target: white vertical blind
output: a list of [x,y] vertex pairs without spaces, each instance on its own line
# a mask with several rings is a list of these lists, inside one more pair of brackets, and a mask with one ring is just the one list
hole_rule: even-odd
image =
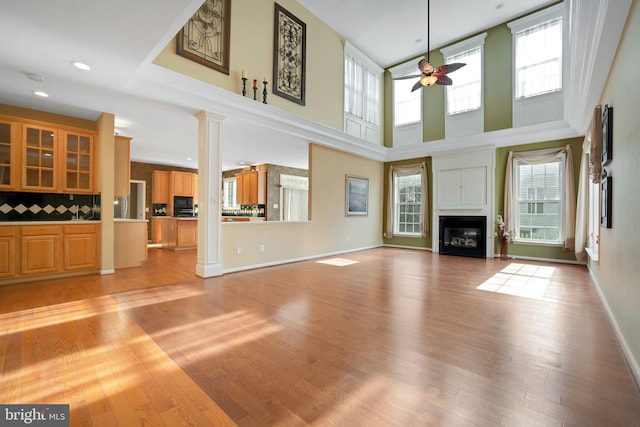
[[482,67],[481,48],[479,47],[446,58],[446,63],[463,63],[467,64],[452,75],[453,84],[447,87],[447,114],[454,114],[479,109],[482,105],[481,88],[482,74]]
[[371,70],[355,57],[346,52],[345,55],[345,98],[344,103],[345,112],[375,125],[380,126],[381,101],[380,97],[381,87],[380,76]]

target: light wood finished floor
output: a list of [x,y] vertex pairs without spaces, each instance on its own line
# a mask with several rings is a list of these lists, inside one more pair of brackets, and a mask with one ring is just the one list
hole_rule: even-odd
[[389,248],[379,248],[335,257],[237,273],[205,280],[194,277],[195,251],[178,253],[151,248],[145,267],[121,270],[111,276],[90,276],[0,287],[0,403],[70,403],[73,426],[200,426],[503,426],[640,426],[640,395],[591,282],[586,267],[521,261],[481,260],[433,255],[427,252]]

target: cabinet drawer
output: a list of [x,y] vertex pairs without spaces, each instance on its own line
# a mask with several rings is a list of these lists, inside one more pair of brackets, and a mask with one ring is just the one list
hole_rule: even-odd
[[74,234],[91,234],[96,233],[96,224],[75,224],[71,225],[63,225],[63,232],[65,235]]
[[0,226],[0,236],[16,236],[17,234],[17,227],[13,227]]
[[55,235],[59,234],[59,225],[41,226],[34,226],[28,225],[30,226],[23,226],[21,232],[22,236],[28,236],[49,235]]

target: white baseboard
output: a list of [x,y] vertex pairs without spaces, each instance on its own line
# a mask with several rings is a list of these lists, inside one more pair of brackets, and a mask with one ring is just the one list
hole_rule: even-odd
[[396,248],[405,249],[409,249],[426,251],[433,252],[432,248],[422,247],[418,247],[410,246],[398,245],[384,244],[381,246],[386,247]]
[[636,383],[636,385],[640,390],[640,365],[637,358],[634,355],[623,334],[611,309],[602,291],[597,279],[589,267],[589,272],[597,294],[604,308],[608,318],[615,332],[616,337],[623,351],[623,353],[629,366]]
[[256,264],[228,269],[224,269],[224,274],[249,270],[260,268],[273,266],[309,260],[344,254],[349,253],[362,251],[365,250],[381,247],[384,245],[375,245],[373,246],[365,247],[322,254],[313,255],[304,257],[282,260],[259,264]]

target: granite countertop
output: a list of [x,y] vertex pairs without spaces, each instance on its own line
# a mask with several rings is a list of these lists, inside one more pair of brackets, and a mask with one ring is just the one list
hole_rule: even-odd
[[62,225],[77,224],[99,224],[103,221],[99,220],[67,220],[63,221],[0,221],[0,226],[11,226],[34,225],[57,225],[64,224]]

